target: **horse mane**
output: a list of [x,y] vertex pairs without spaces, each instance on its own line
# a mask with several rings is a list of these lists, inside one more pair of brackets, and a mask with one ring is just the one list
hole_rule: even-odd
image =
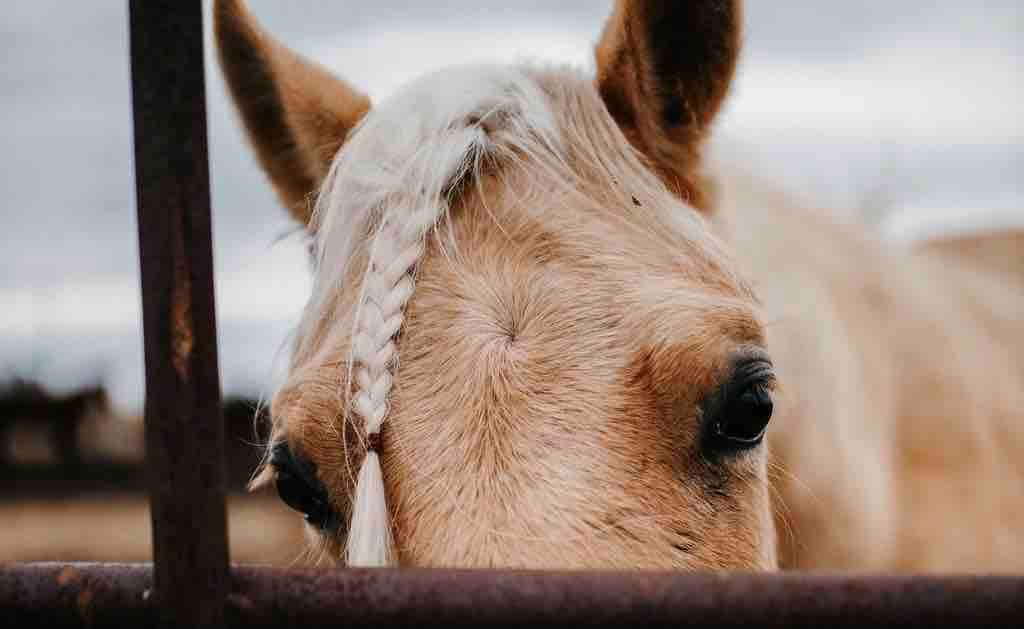
[[314,212],[317,271],[313,294],[300,325],[299,338],[317,337],[311,330],[332,317],[341,289],[357,276],[359,292],[350,316],[352,340],[342,395],[345,423],[353,413],[361,418],[366,454],[358,476],[345,554],[349,565],[388,565],[392,560],[390,520],[377,450],[398,356],[394,340],[402,327],[405,304],[412,295],[416,266],[424,251],[426,237],[446,215],[459,188],[474,180],[485,163],[495,163],[525,155],[555,155],[559,137],[547,99],[535,82],[517,68],[464,68],[445,78],[448,89],[439,93],[430,77],[412,84],[366,116],[338,153],[319,193]]

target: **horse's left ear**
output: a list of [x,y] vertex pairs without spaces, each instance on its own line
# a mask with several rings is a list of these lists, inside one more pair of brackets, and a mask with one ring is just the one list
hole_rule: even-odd
[[742,0],[617,0],[614,11],[607,23],[596,50],[598,88],[608,109],[635,147],[645,154],[668,185],[698,208],[705,209],[707,200],[699,182],[698,164],[701,144],[725,97],[733,77],[741,43]]
[[262,29],[251,14],[243,0],[217,0],[214,4],[214,30],[220,62],[231,96],[240,114],[260,162],[283,203],[295,218],[309,227],[312,212],[310,198],[327,174],[332,160],[351,130],[370,109],[370,99],[322,67],[290,50]]

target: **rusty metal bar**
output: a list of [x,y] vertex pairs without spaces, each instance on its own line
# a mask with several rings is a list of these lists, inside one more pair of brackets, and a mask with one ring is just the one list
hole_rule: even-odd
[[[509,626],[644,626],[770,627],[1017,626],[1024,616],[1024,577],[954,577],[778,575],[732,575],[645,573],[560,573],[450,570],[348,570],[326,571],[234,567],[227,605],[227,626],[253,628],[270,627],[450,625]],[[152,573],[149,565],[25,564],[0,567],[0,608],[9,627],[98,627],[143,626],[157,616],[151,595]]]
[[[144,342],[146,369],[145,438],[150,487],[154,567],[154,595],[161,625],[182,627],[221,626],[229,583],[222,422],[215,319],[204,78],[202,0],[130,0],[129,7],[137,204],[142,285]],[[96,574],[118,575],[122,573],[109,569]]]

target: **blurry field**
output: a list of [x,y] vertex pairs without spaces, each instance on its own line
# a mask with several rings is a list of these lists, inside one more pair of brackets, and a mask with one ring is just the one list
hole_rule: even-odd
[[[16,380],[0,387],[0,561],[101,561],[130,562],[151,560],[151,525],[147,501],[142,418],[134,415],[124,415],[112,409],[102,386],[58,394],[30,381]],[[244,490],[262,455],[254,429],[255,404],[245,399],[229,399],[224,406],[229,532],[232,562],[290,565],[303,556],[307,546],[301,517],[278,500],[271,489],[252,494]]]
[[[0,502],[0,561],[103,561],[130,562],[151,560],[149,511],[144,496],[125,493],[61,499],[28,499]],[[229,533],[232,562],[288,565],[298,558],[305,547],[305,540],[299,516],[270,495],[250,496],[231,495],[229,499]]]

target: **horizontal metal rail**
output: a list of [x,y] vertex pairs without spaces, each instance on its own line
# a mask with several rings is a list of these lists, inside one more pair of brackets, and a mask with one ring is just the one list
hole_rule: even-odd
[[[1018,626],[1024,617],[1024,577],[831,576],[799,574],[763,575],[715,575],[652,573],[560,573],[472,570],[293,570],[236,566],[232,571],[226,613],[227,626],[282,629],[287,627],[444,625],[521,626],[642,626],[706,626],[741,627]],[[153,572],[149,564],[43,564],[0,565],[0,607],[7,627],[101,627],[144,626],[158,617],[151,592]]]

